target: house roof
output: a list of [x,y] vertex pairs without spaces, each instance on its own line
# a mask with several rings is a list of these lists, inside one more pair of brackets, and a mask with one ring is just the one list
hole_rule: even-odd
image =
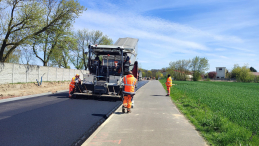
[[259,76],[259,72],[251,72],[251,74],[258,76]]

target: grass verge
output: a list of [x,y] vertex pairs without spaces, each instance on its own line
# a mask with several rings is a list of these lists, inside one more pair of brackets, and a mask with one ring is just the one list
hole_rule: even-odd
[[[244,145],[255,146],[259,145],[259,137],[257,132],[259,128],[258,125],[258,114],[259,108],[257,100],[258,85],[252,84],[243,83],[203,82],[173,81],[173,84],[177,84],[171,88],[171,93],[170,95],[173,101],[181,112],[191,121],[196,128],[207,141],[211,145],[222,145],[226,146],[239,145],[237,146]],[[165,79],[160,80],[160,81],[166,91]]]

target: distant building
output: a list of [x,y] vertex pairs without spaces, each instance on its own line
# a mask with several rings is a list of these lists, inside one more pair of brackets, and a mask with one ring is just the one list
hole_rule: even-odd
[[187,80],[188,79],[192,79],[193,77],[193,75],[186,75]]
[[226,78],[226,75],[227,71],[226,67],[216,67],[216,71],[217,75],[216,73],[216,78],[221,79],[222,78]]
[[252,75],[259,76],[259,72],[251,72]]

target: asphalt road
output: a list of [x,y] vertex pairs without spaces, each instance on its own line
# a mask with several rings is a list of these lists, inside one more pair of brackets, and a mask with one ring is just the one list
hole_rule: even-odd
[[[0,103],[0,146],[19,146],[23,145],[30,146],[39,146],[43,145],[54,146],[66,146],[78,144],[90,136],[91,133],[105,120],[107,115],[117,107],[121,105],[121,101],[100,101],[96,100],[74,99],[67,98],[69,92],[64,92],[60,93],[52,94],[27,99],[14,101],[10,102]],[[146,81],[140,81],[138,85],[138,89],[148,82]]]

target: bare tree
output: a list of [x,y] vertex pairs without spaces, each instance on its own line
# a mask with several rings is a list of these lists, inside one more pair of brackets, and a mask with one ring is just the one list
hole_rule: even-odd
[[34,53],[30,46],[28,45],[22,45],[18,47],[20,48],[19,49],[21,53],[20,52],[21,56],[20,61],[22,64],[28,64],[26,65],[32,64],[36,64],[32,62],[35,62],[35,58]]

